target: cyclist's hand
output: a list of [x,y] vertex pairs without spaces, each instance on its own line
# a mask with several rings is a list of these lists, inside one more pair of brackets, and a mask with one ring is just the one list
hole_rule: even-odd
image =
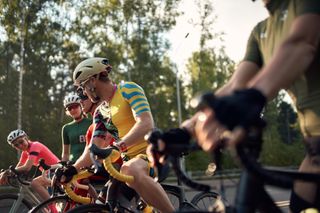
[[[156,166],[156,162],[159,162],[161,164],[165,164],[165,155],[162,154],[162,152],[155,152],[154,150],[154,146],[153,144],[149,144],[146,150],[146,153],[149,161],[152,167],[154,167]],[[163,150],[165,145],[164,145],[163,141],[159,140],[158,145],[159,147],[163,147],[161,149]]]
[[230,130],[232,130],[236,127],[240,126],[246,129],[253,125],[260,125],[261,120],[260,116],[262,111],[264,107],[267,102],[267,98],[258,90],[252,88],[250,89],[245,89],[236,91],[232,94],[228,96],[220,97],[215,97],[210,107],[213,107],[214,113],[215,118],[224,125]]
[[7,185],[8,183],[8,176],[10,173],[10,171],[8,170],[6,170],[0,173],[0,185]]
[[63,169],[61,176],[60,182],[62,183],[66,183],[70,182],[71,178],[72,179],[74,175],[78,173],[76,168],[74,166],[70,165]]
[[210,152],[214,150],[218,145],[221,140],[221,139],[225,137],[224,135],[226,131],[224,127],[214,118],[214,113],[211,109],[207,108],[200,112],[196,113],[193,118],[196,118],[194,129],[194,134],[198,144],[204,151]]

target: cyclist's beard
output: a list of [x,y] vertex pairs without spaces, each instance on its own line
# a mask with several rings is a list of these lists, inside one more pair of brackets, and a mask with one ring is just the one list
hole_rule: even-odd
[[91,87],[90,89],[89,87],[91,97],[90,98],[93,104],[94,103],[95,104],[99,102],[101,98],[97,95],[95,90],[97,90],[93,87]]

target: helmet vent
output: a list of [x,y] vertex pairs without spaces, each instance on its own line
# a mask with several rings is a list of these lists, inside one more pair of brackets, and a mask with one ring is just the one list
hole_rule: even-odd
[[103,59],[101,62],[102,64],[107,65],[109,64],[109,60],[107,59]]
[[79,79],[77,78],[83,73],[81,72],[77,72],[75,78],[75,79]]

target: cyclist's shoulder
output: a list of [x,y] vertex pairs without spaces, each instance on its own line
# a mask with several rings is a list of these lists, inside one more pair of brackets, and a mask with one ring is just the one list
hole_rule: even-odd
[[135,82],[129,81],[122,81],[119,83],[119,87],[120,91],[132,89],[142,89],[142,87]]
[[74,120],[72,121],[67,123],[63,125],[62,129],[66,130],[71,129],[73,129],[76,125],[75,126],[76,122]]
[[89,125],[92,123],[92,118],[84,117],[81,122],[82,122]]
[[40,149],[44,148],[47,148],[44,144],[38,141],[31,141],[30,140],[29,145],[30,143],[29,150],[36,148],[42,148]]

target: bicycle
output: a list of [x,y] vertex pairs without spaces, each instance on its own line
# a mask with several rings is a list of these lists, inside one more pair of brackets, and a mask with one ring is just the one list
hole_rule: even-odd
[[[61,184],[58,180],[64,167],[62,167],[55,170],[55,174],[52,179],[51,185],[56,187],[52,188],[62,188],[59,195],[53,196],[49,199],[43,202],[31,209],[29,213],[46,212],[52,211],[53,208],[55,213],[66,212],[75,207],[82,204],[86,204],[94,202],[97,199],[98,195],[96,191],[93,186],[89,183],[83,184],[82,182],[80,185],[79,181],[90,177],[94,175],[94,171],[90,168],[84,169],[76,175],[73,178],[69,183],[65,184]],[[87,192],[86,196],[74,196],[75,193],[79,193],[77,189],[81,189]],[[47,169],[50,169],[50,166],[46,166]]]
[[[30,186],[31,182],[26,180],[23,180],[23,174],[19,173],[17,173],[14,167],[10,166],[9,168],[10,172],[10,176],[9,174],[8,179],[9,185],[10,185],[16,188],[19,188],[19,192],[15,194],[13,193],[8,193],[0,195],[0,206],[1,212],[8,212],[13,213],[17,212],[21,213],[28,212],[33,206],[37,205],[41,202],[37,196],[38,195],[35,195]],[[42,163],[39,163],[39,166],[37,166],[37,170],[38,170],[42,167]],[[41,176],[46,177],[46,173],[44,169]],[[33,179],[36,174],[36,172],[33,177]],[[39,162],[45,162],[43,161],[39,160],[41,161]]]
[[[122,190],[118,191],[115,196],[116,196],[117,203],[113,206],[108,205],[104,204],[92,204],[80,206],[70,211],[70,213],[75,212],[111,212],[115,211],[124,212],[147,212],[156,211],[155,209],[151,210],[151,208],[130,188],[123,183],[133,181],[133,177],[124,175],[117,171],[112,165],[112,160],[118,159],[120,153],[112,149],[100,149],[96,146],[92,144],[91,151],[101,159],[105,159],[103,161],[104,166],[111,176],[121,181]],[[195,196],[194,200],[195,204],[187,201],[183,188],[181,186],[177,186],[165,184],[161,184],[164,189],[168,195],[170,200],[177,201],[172,204],[178,208],[198,209],[197,204],[205,198],[212,198],[216,199],[217,194],[212,192],[202,192]],[[133,193],[131,196],[127,197],[123,194],[128,194],[128,192]]]
[[[271,185],[283,188],[291,189],[295,180],[300,180],[314,182],[320,185],[320,175],[312,173],[302,173],[294,171],[286,171],[264,168],[258,161],[262,146],[263,139],[262,138],[264,128],[266,124],[261,118],[257,118],[253,124],[247,129],[245,135],[243,131],[238,131],[233,135],[238,141],[231,146],[236,155],[235,159],[240,160],[241,165],[243,168],[240,179],[234,206],[221,202],[209,209],[212,212],[225,212],[248,213],[252,213],[257,211],[264,212],[281,213],[281,210],[275,203],[264,187],[266,185]],[[168,154],[177,158],[177,155],[172,154],[196,149],[197,145],[188,143],[190,141],[185,141],[184,143],[172,145],[166,144],[166,146],[169,145],[171,150],[167,148],[161,153]],[[212,93],[201,96],[197,106],[215,108],[218,104],[219,99],[215,98]],[[226,140],[221,140],[220,147],[213,153],[215,159],[219,162],[221,157],[219,150],[226,147]],[[159,151],[157,143],[155,143],[154,148],[156,152]],[[191,178],[185,177],[183,181],[188,182]],[[194,187],[198,187],[198,183],[194,183]],[[158,141],[156,137],[154,141]],[[218,168],[221,167],[217,163]],[[201,186],[205,188],[209,186]]]

